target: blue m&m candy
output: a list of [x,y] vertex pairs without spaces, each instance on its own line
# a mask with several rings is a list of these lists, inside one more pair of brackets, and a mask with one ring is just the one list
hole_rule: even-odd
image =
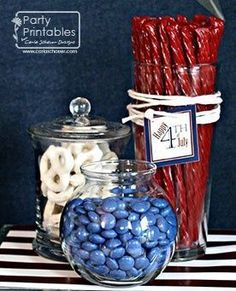
[[103,203],[102,204],[102,209],[106,212],[112,212],[116,210],[117,208],[117,204],[116,199],[111,197],[112,198],[108,198],[104,199]]
[[116,220],[115,216],[109,213],[104,213],[106,214],[101,215],[101,228],[104,229],[108,230],[114,228],[114,227],[116,224]]
[[[137,197],[132,196],[136,189],[131,189],[126,184],[125,193],[120,186],[110,191],[116,196],[103,199],[97,198],[91,198],[83,200],[78,198],[73,200],[65,207],[64,214],[62,221],[61,234],[63,241],[62,245],[69,259],[72,258],[72,265],[77,269],[82,268],[83,272],[89,271],[105,280],[136,280],[146,276],[150,276],[161,270],[171,257],[177,232],[177,221],[176,216],[167,200],[163,198],[152,198],[147,196]],[[121,197],[122,193],[128,196]]]

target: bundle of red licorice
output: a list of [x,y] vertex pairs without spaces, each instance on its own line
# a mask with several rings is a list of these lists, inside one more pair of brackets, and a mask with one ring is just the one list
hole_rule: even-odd
[[[195,15],[191,21],[184,16],[170,17],[134,17],[132,21],[132,45],[135,62],[134,74],[135,88],[136,92],[159,95],[178,95],[195,96],[215,93],[216,69],[216,64],[219,46],[224,28],[224,22],[216,17],[209,17],[202,15]],[[200,161],[186,164],[162,167],[156,171],[156,181],[163,187],[179,216],[179,238],[176,249],[190,249],[198,246],[202,235],[201,231],[205,213],[204,202],[206,197],[209,175],[209,164],[213,131],[213,124],[198,125],[198,133]],[[136,159],[146,159],[145,149],[144,130],[142,126],[134,124]],[[209,110],[213,106],[197,105],[197,111]],[[152,109],[159,110],[167,110],[165,106],[159,106]]]

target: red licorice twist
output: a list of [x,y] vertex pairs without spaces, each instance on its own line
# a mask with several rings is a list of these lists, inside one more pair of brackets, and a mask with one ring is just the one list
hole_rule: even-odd
[[[224,28],[224,22],[216,17],[208,17],[204,15],[195,15],[192,20],[188,20],[186,16],[178,15],[175,19],[171,17],[134,17],[132,21],[132,44],[134,59],[136,63],[135,68],[135,89],[142,93],[148,93],[157,94],[194,96],[213,93],[215,89],[216,70],[214,65],[217,60],[218,51]],[[199,162],[185,164],[158,168],[155,177],[156,181],[164,188],[172,204],[177,210],[180,222],[179,239],[176,249],[187,249],[193,247],[197,247],[199,240],[199,231],[201,231],[201,224],[203,220],[205,195],[207,188],[213,128],[212,124],[198,125],[199,150],[200,158]],[[146,157],[143,127],[134,125],[136,158],[140,159],[145,159]],[[198,105],[196,110],[200,111],[213,108],[210,106]],[[154,107],[155,110],[166,110],[167,108],[163,106]]]

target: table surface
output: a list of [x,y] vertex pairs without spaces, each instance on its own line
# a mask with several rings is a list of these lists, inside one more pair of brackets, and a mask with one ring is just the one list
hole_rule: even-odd
[[[32,240],[35,235],[35,229],[31,226],[3,226],[0,231],[0,290],[6,289],[35,290],[82,290],[111,290],[107,288],[96,286],[91,284],[77,275],[71,268],[68,263],[57,262],[38,256],[32,249]],[[213,290],[236,290],[236,230],[213,230],[209,232],[207,248],[205,256],[196,260],[185,262],[171,262],[164,272],[154,280],[147,285],[132,288],[129,290],[136,291],[154,290],[163,291],[176,291],[180,290],[184,291]],[[121,290],[123,289],[116,288],[112,290]]]

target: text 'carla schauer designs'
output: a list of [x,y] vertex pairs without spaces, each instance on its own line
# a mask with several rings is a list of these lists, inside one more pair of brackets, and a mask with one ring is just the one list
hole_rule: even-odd
[[12,21],[14,25],[14,30],[13,37],[16,43],[16,47],[20,49],[78,49],[80,46],[80,16],[79,12],[75,11],[18,11]]

